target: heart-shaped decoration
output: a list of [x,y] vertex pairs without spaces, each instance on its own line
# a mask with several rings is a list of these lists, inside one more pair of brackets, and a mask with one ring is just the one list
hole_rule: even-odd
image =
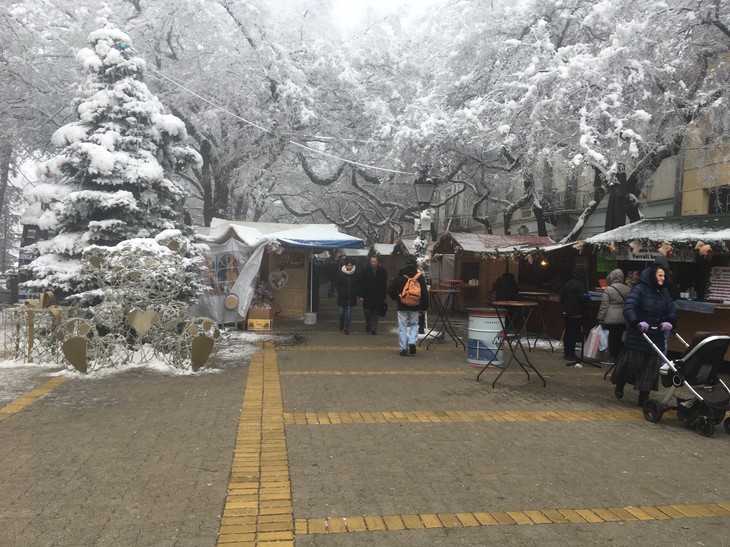
[[214,340],[205,336],[198,336],[192,341],[191,348],[191,364],[193,371],[198,371],[206,362],[214,346]]
[[139,309],[134,309],[128,314],[127,319],[128,324],[141,336],[144,336],[151,328],[155,323],[158,317],[157,311],[152,310],[143,311]]
[[72,365],[76,370],[84,374],[87,373],[87,343],[85,338],[81,337],[74,337],[65,341],[62,345],[62,350],[65,357]]

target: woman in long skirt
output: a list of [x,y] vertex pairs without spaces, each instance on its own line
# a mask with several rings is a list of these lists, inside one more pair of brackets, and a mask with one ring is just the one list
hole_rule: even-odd
[[624,386],[628,383],[632,383],[635,390],[639,391],[638,405],[643,406],[649,396],[649,392],[658,389],[660,361],[658,355],[643,335],[645,332],[658,348],[662,349],[664,345],[664,333],[673,329],[676,324],[677,313],[673,299],[664,285],[666,276],[664,267],[656,263],[641,273],[640,280],[626,299],[623,310],[623,314],[627,325],[627,332],[624,349],[618,359],[610,380],[615,386],[615,396],[619,399],[623,397]]

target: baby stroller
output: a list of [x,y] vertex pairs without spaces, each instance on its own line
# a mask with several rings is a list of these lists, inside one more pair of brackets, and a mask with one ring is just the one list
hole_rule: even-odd
[[[689,427],[694,427],[699,434],[709,437],[715,433],[715,426],[722,422],[726,432],[730,434],[730,418],[724,419],[726,411],[730,409],[730,389],[717,375],[718,368],[723,362],[725,353],[730,345],[730,337],[727,333],[707,332],[696,332],[690,345],[675,332],[671,331],[686,348],[681,358],[673,361],[668,359],[644,332],[643,335],[664,362],[659,371],[663,387],[670,388],[662,400],[648,399],[643,407],[643,414],[646,420],[654,423],[659,422],[665,410],[676,410],[678,418]],[[677,389],[683,386],[687,387],[692,396],[688,399],[682,399],[676,396]],[[676,406],[670,406],[671,399],[676,397]]]

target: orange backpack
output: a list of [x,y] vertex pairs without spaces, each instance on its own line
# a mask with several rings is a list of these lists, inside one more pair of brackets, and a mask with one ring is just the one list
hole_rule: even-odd
[[418,272],[415,276],[411,277],[404,275],[406,282],[400,294],[400,301],[405,305],[411,307],[417,306],[420,304],[421,294],[421,286],[418,280],[422,272]]

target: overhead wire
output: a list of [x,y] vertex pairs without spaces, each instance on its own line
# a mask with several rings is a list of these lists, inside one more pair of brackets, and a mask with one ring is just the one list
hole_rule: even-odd
[[[216,103],[188,88],[161,72],[151,68],[149,70],[189,94],[203,101],[209,105],[261,131],[283,140],[297,147],[319,155],[355,166],[367,169],[389,173],[413,176],[417,176],[417,173],[408,172],[374,166],[351,160],[325,152],[283,136],[241,116],[232,112],[224,107]],[[331,137],[318,137],[322,138],[335,139]]]

